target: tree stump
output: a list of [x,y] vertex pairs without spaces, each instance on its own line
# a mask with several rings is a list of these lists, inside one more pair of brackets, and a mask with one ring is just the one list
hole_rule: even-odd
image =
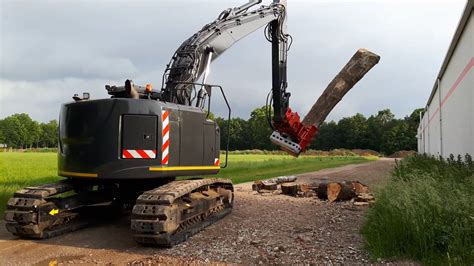
[[282,183],[281,186],[282,193],[286,195],[295,196],[298,194],[298,184],[294,182],[289,182],[287,183]]

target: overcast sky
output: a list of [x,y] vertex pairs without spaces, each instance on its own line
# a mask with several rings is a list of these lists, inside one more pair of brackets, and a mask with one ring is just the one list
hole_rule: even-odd
[[[128,77],[137,84],[153,83],[154,88],[160,88],[162,73],[171,56],[181,43],[207,23],[213,21],[222,10],[242,4],[248,0],[232,1],[162,0],[117,1],[73,0],[69,1],[49,0],[28,0],[10,1],[0,0],[0,118],[16,113],[26,112],[39,122],[58,118],[60,103],[70,101],[74,93],[90,92],[93,99],[107,97],[104,84],[122,84]],[[402,117],[425,105],[465,5],[465,0],[434,1],[303,1],[288,0],[288,32],[295,38],[288,59],[288,75],[291,107],[302,114],[306,113],[328,84],[358,48],[366,48],[380,55],[382,60],[345,97],[335,108],[329,118],[335,120],[358,113],[368,115],[389,107],[397,117]],[[266,95],[271,86],[271,63],[270,44],[265,40],[262,28],[239,42],[212,64],[208,82],[223,85],[233,109],[233,116],[247,118],[251,110],[264,104]],[[213,110],[224,116],[222,103],[215,97]]]

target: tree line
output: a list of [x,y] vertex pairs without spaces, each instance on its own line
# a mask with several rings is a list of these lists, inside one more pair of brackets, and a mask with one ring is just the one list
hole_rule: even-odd
[[56,120],[52,120],[46,123],[40,123],[31,119],[29,115],[24,113],[19,114],[14,114],[5,118],[0,121],[0,144],[5,144],[9,147],[16,148],[29,148],[52,147],[57,147],[58,139],[58,124]]
[[[395,118],[394,114],[388,109],[381,110],[367,118],[359,113],[350,117],[343,118],[337,122],[333,121],[325,122],[320,126],[318,135],[310,145],[309,149],[330,150],[338,148],[353,149],[371,149],[388,155],[400,150],[416,150],[417,144],[416,136],[421,108],[413,111],[410,115],[400,119]],[[47,123],[40,123],[31,119],[28,114],[15,114],[0,120],[0,144],[5,144],[9,147],[17,148],[48,147],[56,147],[58,142],[58,124],[56,120],[52,120]],[[272,150],[279,149],[269,141],[269,137],[272,132],[267,119],[265,106],[252,111],[249,119],[235,118],[230,119],[230,137],[229,150],[246,150],[251,149]],[[227,138],[227,120],[220,117],[215,118],[210,114],[211,118],[215,119],[221,129],[221,149],[225,150]]]
[[[381,110],[367,118],[363,115],[359,113],[350,117],[343,118],[337,122],[333,121],[323,123],[319,128],[319,133],[313,140],[310,145],[309,149],[326,150],[330,150],[338,148],[353,149],[369,149],[389,155],[400,150],[417,150],[417,141],[416,137],[419,120],[419,114],[424,109],[420,108],[413,111],[410,115],[400,119],[395,118],[395,115],[388,109]],[[278,148],[270,142],[269,137],[272,131],[268,124],[265,106],[252,111],[249,119],[245,120],[241,118],[232,118],[230,122],[230,139],[229,150],[259,149],[266,150],[273,150]],[[219,116],[216,120],[221,129],[221,149],[225,149],[227,133],[227,121]]]

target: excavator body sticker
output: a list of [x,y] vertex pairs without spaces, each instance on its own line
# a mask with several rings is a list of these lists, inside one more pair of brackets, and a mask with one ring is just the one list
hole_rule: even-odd
[[169,147],[170,143],[169,134],[170,129],[169,120],[169,111],[163,110],[162,111],[162,160],[161,164],[164,165],[168,165],[169,159]]
[[144,150],[128,149],[124,149],[122,152],[122,158],[127,159],[152,159],[156,158],[156,150]]

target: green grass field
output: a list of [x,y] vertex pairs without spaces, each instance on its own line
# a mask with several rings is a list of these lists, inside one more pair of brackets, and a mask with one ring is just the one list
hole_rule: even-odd
[[[340,157],[327,157],[303,156],[296,158],[287,155],[231,154],[229,157],[229,166],[221,170],[217,177],[231,178],[234,183],[239,183],[283,175],[287,175],[320,170],[320,169],[367,162],[376,158],[356,157],[357,156]],[[57,174],[57,168],[56,153],[16,153],[2,152],[0,155],[0,214],[3,213],[7,200],[11,197],[14,192],[22,187],[42,184],[62,179]]]

